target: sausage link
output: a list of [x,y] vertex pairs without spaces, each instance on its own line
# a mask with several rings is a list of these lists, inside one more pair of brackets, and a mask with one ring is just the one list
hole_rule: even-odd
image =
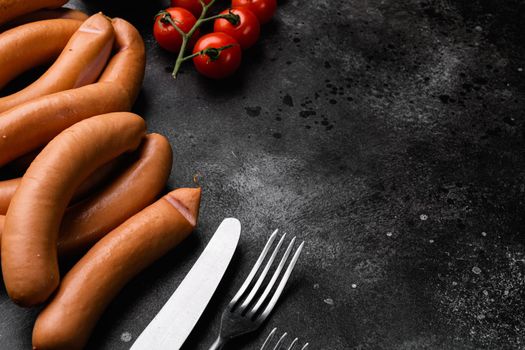
[[44,302],[59,284],[59,276],[56,247],[60,223],[67,205],[79,185],[96,169],[103,164],[123,153],[137,148],[145,132],[145,122],[140,116],[130,113],[122,112],[102,115],[86,119],[68,128],[50,142],[36,158],[25,173],[8,209],[2,240],[1,253],[2,272],[8,294],[14,302],[22,306],[31,306]]
[[20,182],[21,178],[12,179],[8,180],[0,181],[0,215],[4,215],[6,213],[12,198]]
[[1,237],[3,233],[5,221],[5,217],[4,215],[0,215],[0,245],[1,243]]
[[36,10],[47,8],[57,8],[65,4],[69,0],[0,0],[0,25],[19,16],[32,12]]
[[144,43],[137,29],[126,21],[120,18],[114,18],[112,22],[116,35],[115,39],[117,51],[115,58],[111,60],[99,79],[100,82],[111,82],[118,85],[122,89],[127,92],[130,108],[134,103],[142,85],[145,71],[145,64],[146,60]]
[[200,199],[200,189],[183,188],[173,191],[135,215],[104,237],[91,248],[64,277],[59,289],[51,301],[43,310],[36,320],[33,331],[33,349],[38,350],[82,349],[87,341],[94,326],[106,307],[130,279],[178,244],[191,233],[196,224]]
[[[170,173],[172,162],[172,152],[170,144],[164,136],[157,134],[149,134],[144,139],[139,149],[133,155],[136,159],[116,177],[94,195],[72,206],[68,207],[62,220],[57,244],[59,257],[70,257],[87,250],[103,236],[142,209],[154,202],[164,188]],[[104,165],[98,170],[95,176],[91,175],[78,189],[76,196],[82,187],[92,188],[102,180],[98,174],[106,172]],[[3,220],[0,228],[0,243],[3,226]],[[0,187],[0,200],[2,195],[2,187]],[[130,199],[129,193],[134,194]],[[114,161],[107,164],[113,165]]]
[[67,209],[61,225],[58,243],[58,255],[63,256],[77,255],[88,249],[102,237],[127,219],[155,201],[165,186],[171,170],[172,160],[172,151],[169,142],[164,136],[157,134],[149,134],[145,138],[138,152],[138,159],[127,169],[97,194]]
[[4,87],[7,83],[20,74],[34,67],[50,62],[58,57],[72,36],[82,24],[80,21],[69,19],[52,19],[23,25],[7,31],[0,34],[0,88]]
[[[74,203],[85,198],[94,191],[98,190],[105,183],[107,183],[110,178],[117,173],[119,169],[125,167],[127,161],[126,157],[119,157],[102,166],[99,168],[84,181],[77,189],[72,199],[72,203]],[[5,215],[17,188],[21,181],[21,177],[8,180],[0,181],[0,215]],[[36,158],[37,154],[32,158]],[[29,163],[26,168],[29,166]]]
[[22,90],[8,96],[0,98],[0,112],[8,110],[22,103],[29,101],[34,98],[65,90],[82,86],[92,83],[96,80],[104,68],[111,52],[114,38],[114,31],[110,21],[103,14],[98,13],[86,20],[73,35],[56,61],[40,78]]
[[98,83],[45,96],[23,104],[4,113],[0,114],[0,167],[22,155],[45,144],[64,129],[81,120],[95,115],[118,111],[130,111],[142,83],[145,67],[145,50],[143,41],[137,30],[129,23],[121,19],[114,19],[116,53],[109,62]]
[[83,12],[78,10],[67,8],[58,8],[56,9],[45,9],[39,10],[17,17],[11,21],[0,26],[0,31],[8,30],[9,29],[29,23],[34,22],[52,19],[70,19],[80,21],[85,21],[89,16]]

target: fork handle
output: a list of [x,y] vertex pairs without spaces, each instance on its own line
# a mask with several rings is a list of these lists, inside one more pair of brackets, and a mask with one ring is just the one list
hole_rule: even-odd
[[223,349],[224,345],[228,342],[226,340],[219,335],[215,341],[211,346],[209,349],[210,350],[219,350]]

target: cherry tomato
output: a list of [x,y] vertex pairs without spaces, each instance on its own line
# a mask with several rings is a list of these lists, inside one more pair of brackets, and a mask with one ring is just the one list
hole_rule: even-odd
[[[156,18],[153,31],[154,36],[159,45],[163,48],[171,52],[179,52],[182,42],[182,38],[179,33],[168,20],[166,14],[159,14]],[[173,7],[165,10],[170,16],[172,20],[183,32],[188,33],[196,22],[196,17],[186,9],[177,7]],[[197,29],[190,40],[188,44],[191,47],[198,37],[200,31]]]
[[196,56],[193,59],[194,64],[198,72],[207,77],[217,79],[226,77],[234,73],[240,65],[242,53],[239,43],[232,37],[224,33],[219,32],[204,35],[198,40],[193,50],[194,54],[207,49],[219,49],[225,46],[232,45],[234,46],[223,50],[218,53],[212,51],[208,54],[204,53]]
[[[260,33],[260,25],[256,16],[246,7],[232,8],[231,13],[238,15],[240,19],[238,24],[234,25],[224,18],[216,19],[214,23],[214,32],[222,32],[227,34],[234,38],[240,45],[243,50],[254,45],[259,37]],[[229,13],[229,9],[220,13],[225,15]]]
[[232,7],[246,7],[252,11],[256,16],[259,20],[260,24],[263,24],[269,22],[275,12],[277,8],[277,0],[232,0]]
[[[189,11],[197,18],[201,15],[202,10],[202,6],[199,0],[171,0],[171,7],[181,7],[188,10]],[[204,0],[204,4],[208,4],[211,0]]]

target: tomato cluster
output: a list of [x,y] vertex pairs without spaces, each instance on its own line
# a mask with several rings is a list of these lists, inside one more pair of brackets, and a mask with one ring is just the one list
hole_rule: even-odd
[[[226,77],[234,73],[240,65],[243,50],[253,46],[258,40],[260,33],[260,25],[268,22],[275,13],[277,6],[276,0],[232,0],[231,7],[217,15],[204,18],[205,11],[200,0],[171,0],[171,7],[159,13],[156,18],[153,31],[154,36],[159,45],[168,51],[179,54],[178,61],[182,61],[192,58],[197,71],[205,76],[217,79]],[[200,24],[213,19],[213,32],[200,36]],[[192,55],[183,58],[184,51],[188,45],[192,49]],[[215,0],[202,0],[206,7],[212,5]],[[190,37],[185,39],[190,32],[192,32]]]

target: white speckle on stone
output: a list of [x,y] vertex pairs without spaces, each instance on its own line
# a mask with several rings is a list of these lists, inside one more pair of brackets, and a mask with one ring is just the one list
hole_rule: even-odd
[[329,305],[334,305],[334,300],[330,298],[326,298],[328,299],[324,299],[324,302]]
[[472,272],[477,275],[479,275],[481,273],[481,269],[478,267],[476,266],[472,268]]
[[132,340],[132,336],[130,332],[123,332],[120,337],[121,341],[126,342],[126,343],[131,341]]
[[435,240],[431,239],[430,238],[429,243],[433,244],[431,243],[434,243],[434,241]]
[[519,71],[517,72],[523,72],[523,68],[521,67],[520,66],[517,70]]
[[356,289],[357,288],[357,284],[353,284],[352,283],[351,288]]
[[319,287],[320,287],[318,283],[317,283],[313,285],[314,290],[315,289],[319,289]]
[[476,26],[475,29],[476,31],[480,32],[484,29],[480,26]]
[[487,233],[483,231],[482,233],[481,231],[481,235],[484,237],[488,236],[487,235]]
[[424,214],[422,214],[421,213],[420,218],[422,221],[426,221],[428,219],[428,215]]
[[392,235],[392,231],[391,233],[390,231],[386,233],[386,236],[391,237]]

